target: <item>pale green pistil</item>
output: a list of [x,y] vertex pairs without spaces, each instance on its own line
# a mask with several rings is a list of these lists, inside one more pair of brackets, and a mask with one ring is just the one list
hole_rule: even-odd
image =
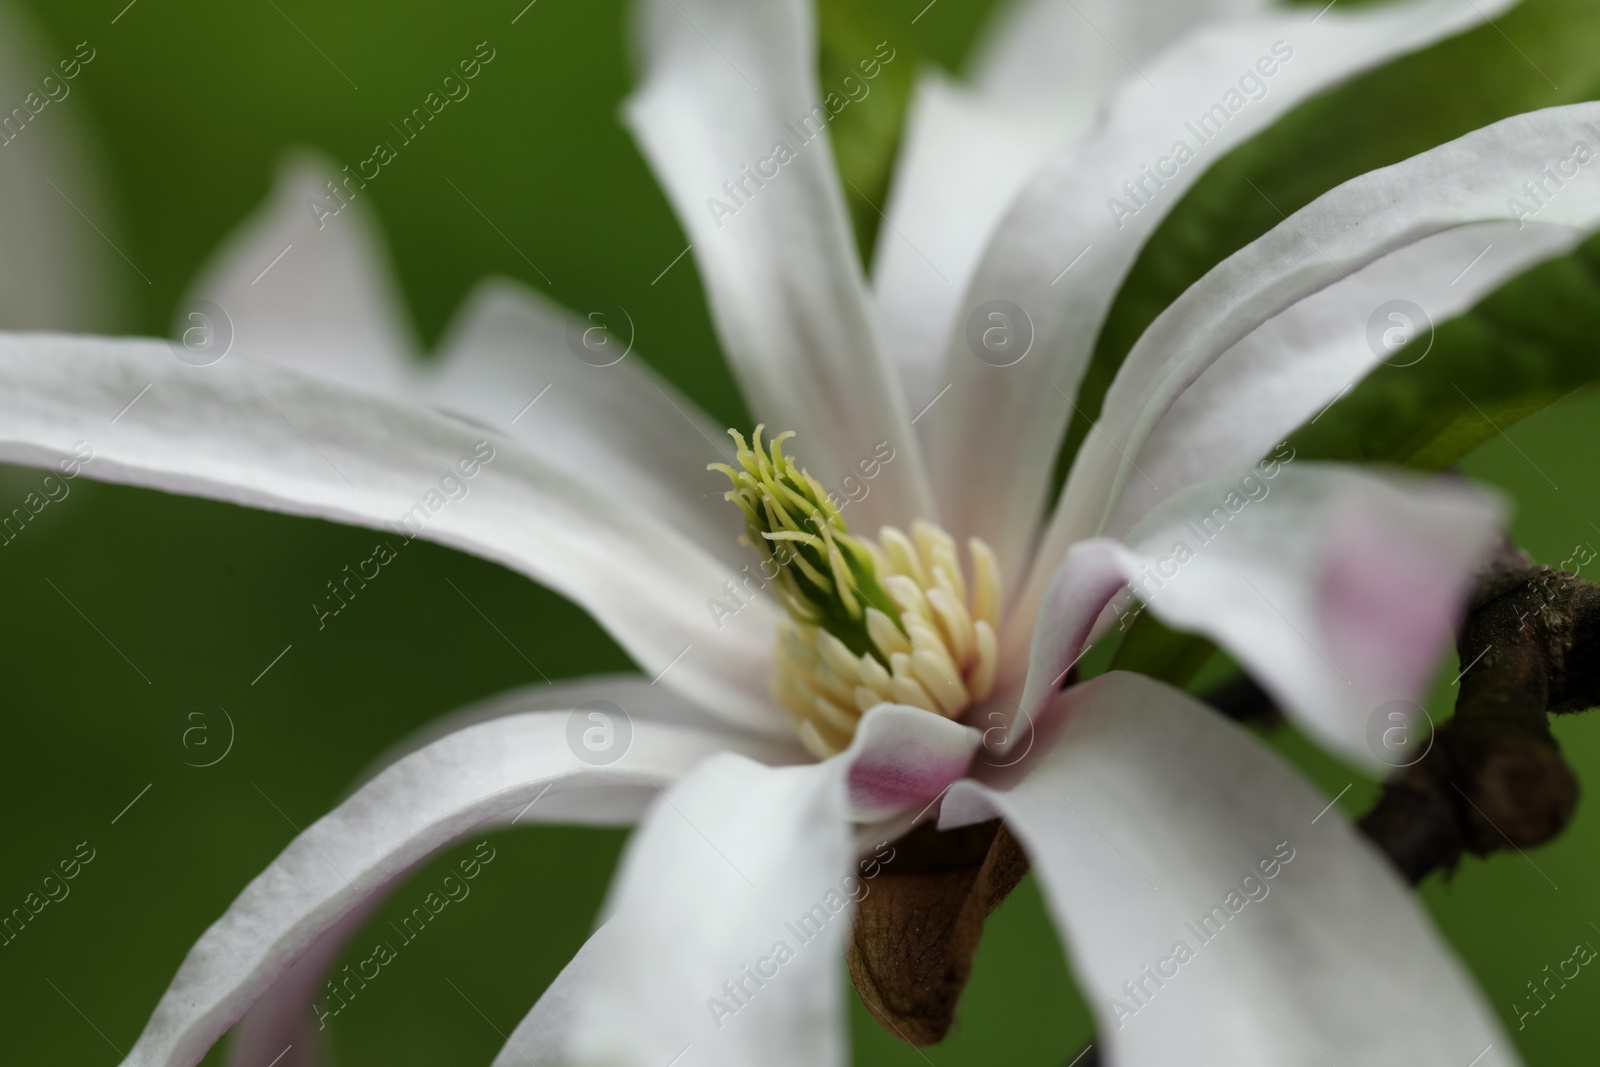
[[801,742],[820,759],[847,748],[863,715],[882,703],[897,703],[955,719],[989,694],[997,678],[1001,580],[994,553],[978,538],[968,540],[971,580],[967,581],[953,538],[924,518],[911,523],[910,535],[886,525],[875,541],[850,535],[836,505],[818,483],[781,452],[782,442],[794,434],[781,433],[765,448],[758,425],[751,448],[737,431],[728,431],[738,446],[738,467],[715,464],[733,483],[725,497],[741,508],[747,523],[743,539],[775,565],[762,567],[788,612],[776,631],[772,696],[788,713]]
[[793,432],[778,434],[767,449],[762,442],[763,426],[755,428],[752,448],[737,430],[727,431],[737,444],[738,469],[726,464],[709,465],[727,475],[734,486],[724,497],[738,506],[746,518],[746,541],[774,565],[776,589],[792,617],[833,634],[854,653],[881,656],[868,630],[866,608],[875,608],[902,629],[899,608],[879,580],[871,551],[849,533],[837,507],[817,481],[782,453],[782,444]]

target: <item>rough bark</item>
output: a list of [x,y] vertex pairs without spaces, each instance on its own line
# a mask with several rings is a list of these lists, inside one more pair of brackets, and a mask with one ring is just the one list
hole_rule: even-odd
[[1420,761],[1393,774],[1380,799],[1359,825],[1409,880],[1415,884],[1437,869],[1453,870],[1464,852],[1483,857],[1500,850],[1529,848],[1550,841],[1568,825],[1578,800],[1578,783],[1549,727],[1549,714],[1571,713],[1600,705],[1600,589],[1571,575],[1534,564],[1521,550],[1507,544],[1482,571],[1457,643],[1464,670],[1454,716],[1436,731],[1431,748]]

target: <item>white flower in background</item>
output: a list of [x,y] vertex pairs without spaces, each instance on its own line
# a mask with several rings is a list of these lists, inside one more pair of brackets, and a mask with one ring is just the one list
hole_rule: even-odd
[[[1569,249],[1600,216],[1600,192],[1586,176],[1523,232],[1506,222],[1505,199],[1600,120],[1600,104],[1516,117],[1333,190],[1215,268],[1159,316],[1129,355],[1056,503],[1047,480],[1087,357],[1113,296],[1150,231],[1211,161],[1321,88],[1468,26],[1499,3],[1411,2],[1349,14],[1227,5],[1230,19],[1175,43],[1203,5],[1079,3],[1074,10],[1114,25],[1133,78],[1054,0],[1025,3],[987,50],[979,89],[922,82],[870,288],[857,261],[827,140],[806,145],[729,218],[705,206],[818,101],[812,11],[803,0],[646,0],[640,13],[644,77],[626,115],[689,233],[724,347],[750,403],[816,480],[772,450],[741,449],[635,357],[601,368],[576,358],[567,338],[587,325],[511,284],[490,284],[469,303],[434,369],[419,366],[357,200],[320,232],[304,206],[326,177],[301,163],[199,287],[234,320],[233,352],[207,368],[179,362],[164,343],[37,335],[0,336],[0,459],[42,464],[85,438],[97,449],[93,476],[378,528],[398,522],[482,439],[496,451],[462,500],[431,507],[421,536],[499,561],[565,594],[602,622],[651,678],[587,679],[520,692],[468,712],[365,784],[288,846],[195,945],[126,1062],[189,1066],[255,1005],[234,1046],[236,1063],[309,1062],[325,970],[387,890],[438,849],[511,820],[638,824],[601,930],[517,1029],[496,1063],[671,1064],[840,1065],[846,1057],[837,955],[850,915],[833,907],[861,843],[885,840],[926,815],[950,827],[1001,816],[1027,848],[1113,1063],[1507,1065],[1516,1053],[1405,887],[1308,784],[1245,734],[1176,690],[1124,673],[1057,690],[1125,583],[1144,589],[1156,615],[1222,643],[1318,739],[1368,763],[1364,732],[1376,707],[1419,694],[1446,642],[1472,567],[1497,529],[1496,508],[1465,489],[1262,456],[1381,358],[1364,342],[1368,314],[1398,291],[1446,317],[1533,263]],[[976,358],[966,320],[997,299],[1024,310],[1033,332],[1026,358],[1006,367]],[[631,747],[606,766],[578,758],[569,713],[599,698],[631,715]],[[744,546],[715,463],[729,464],[751,542],[784,557],[777,571]],[[1229,114],[1181,165],[1173,145],[1214,100]],[[870,492],[835,516],[823,492],[871,470]],[[1004,159],[987,154],[988,117],[1032,141]],[[1188,932],[1217,905],[1236,915],[1214,947]],[[1228,95],[1263,57],[1277,57],[1267,90]],[[1171,173],[1129,203],[1146,165]],[[1450,282],[1486,243],[1496,248],[1458,287]],[[785,924],[824,911],[803,944]],[[752,965],[766,982],[730,994]]]

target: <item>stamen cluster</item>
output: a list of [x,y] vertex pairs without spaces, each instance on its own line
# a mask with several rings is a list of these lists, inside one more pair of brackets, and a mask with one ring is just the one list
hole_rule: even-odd
[[995,680],[1001,583],[997,559],[984,541],[969,541],[970,587],[952,537],[930,521],[914,521],[909,536],[892,526],[881,529],[878,541],[852,536],[828,493],[780,447],[793,433],[782,433],[764,448],[758,426],[751,446],[734,430],[740,468],[715,464],[734,484],[726,497],[746,515],[746,540],[776,565],[774,585],[788,613],[778,637],[773,696],[786,709],[803,744],[820,758],[847,748],[862,714],[881,703],[896,702],[954,719],[989,694]]

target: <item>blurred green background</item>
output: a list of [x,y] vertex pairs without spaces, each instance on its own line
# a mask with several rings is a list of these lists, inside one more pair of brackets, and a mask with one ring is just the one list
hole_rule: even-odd
[[[0,555],[0,812],[0,908],[10,909],[83,840],[97,850],[93,863],[0,956],[0,1062],[109,1065],[130,1046],[189,945],[261,867],[333,802],[372,759],[406,733],[462,704],[536,679],[524,655],[554,678],[630,666],[625,655],[573,605],[494,565],[424,544],[320,633],[308,605],[331,574],[367,553],[371,536],[348,528],[80,480]],[[487,273],[511,274],[569,304],[600,297],[629,308],[646,358],[721,420],[740,425],[745,413],[720,358],[691,258],[650,284],[687,242],[615,115],[630,83],[625,4],[607,0],[476,0],[448,5],[350,0],[137,0],[14,0],[37,21],[48,62],[88,39],[99,52],[65,103],[97,135],[116,217],[97,221],[149,280],[127,271],[124,330],[164,336],[180,295],[217,244],[265,198],[275,166],[289,148],[307,144],[351,164],[461,56],[485,39],[500,53],[471,96],[375,181],[365,202],[382,222],[419,336],[435,341],[462,296]],[[1117,322],[1138,322],[1142,306],[1276,221],[1251,204],[1225,226],[1203,226],[1245,169],[1289,210],[1346,176],[1517,110],[1594,96],[1600,65],[1593,1],[1531,0],[1499,23],[1312,104],[1293,155],[1238,152],[1163,231],[1124,294]],[[499,859],[431,932],[331,1027],[343,1065],[485,1063],[586,934],[624,838],[623,833],[531,828],[496,836]],[[1533,1065],[1585,1062],[1600,1033],[1600,979],[1578,980],[1520,1033],[1510,1006],[1541,968],[1600,935],[1600,815],[1587,803],[1561,841],[1526,856],[1502,855],[1426,885],[1426,901]],[[1092,1035],[1031,882],[993,916],[955,1036],[924,1053],[899,1045],[855,1006],[856,1063],[1065,1065]],[[1598,400],[1581,393],[1493,438],[1464,467],[1517,501],[1516,537],[1543,561],[1557,564],[1579,543],[1600,546]],[[846,14],[875,20],[910,55],[958,69],[991,5],[987,0],[858,0]],[[189,767],[180,739],[189,709],[225,707],[238,732],[229,756],[211,768]],[[1290,735],[1273,739],[1326,787],[1352,813],[1370,804],[1375,787]],[[1557,730],[1584,783],[1600,782],[1600,719],[1574,716]],[[26,494],[37,475],[0,468],[3,498]],[[294,647],[256,686],[250,682],[288,644]],[[505,238],[450,188],[465,189]],[[547,286],[507,240],[549,273]],[[1451,689],[1443,683],[1435,715],[1447,714]],[[503,636],[449,587],[467,593]],[[438,881],[430,867],[411,886]]]

